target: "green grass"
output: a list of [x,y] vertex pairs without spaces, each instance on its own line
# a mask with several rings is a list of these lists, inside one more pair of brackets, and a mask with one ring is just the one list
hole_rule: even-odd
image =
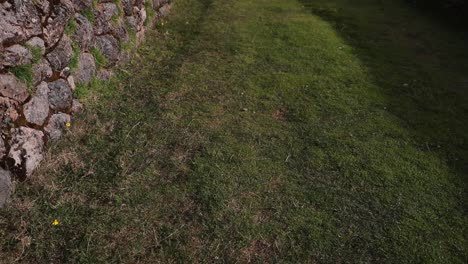
[[73,51],[72,56],[70,60],[69,66],[72,72],[78,67],[80,52],[81,52],[80,49],[79,45],[75,43],[72,43],[72,47]]
[[124,16],[123,5],[122,7],[122,2],[118,0],[114,0],[114,2],[116,5],[118,9],[118,17],[122,17]]
[[124,13],[121,1],[117,0],[112,1],[116,4],[117,8],[117,14],[111,17],[111,23],[112,23],[116,26],[118,26],[120,18],[124,17]]
[[351,48],[351,52],[357,55],[369,70],[373,78],[387,97],[388,110],[405,121],[405,125],[418,137],[422,148],[428,148],[432,151],[446,154],[449,165],[465,173],[468,169],[468,150],[464,144],[468,141],[467,126],[468,96],[466,73],[468,52],[464,47],[468,40],[467,35],[455,28],[451,28],[444,24],[440,24],[430,18],[420,15],[417,9],[413,9],[403,4],[369,0],[362,0],[352,3],[343,0],[325,1],[321,0],[315,1],[301,0],[307,9],[329,22]]
[[[5,262],[56,263],[278,263],[464,263],[467,258],[465,195],[466,159],[466,93],[452,85],[464,78],[466,42],[457,32],[449,32],[413,10],[396,2],[382,6],[377,1],[357,0],[350,4],[344,0],[317,1],[176,0],[169,19],[155,26],[158,32],[150,32],[132,64],[118,70],[117,77],[109,82],[96,82],[81,95],[87,107],[74,123],[65,138],[47,150],[51,155],[34,178],[18,186],[12,204],[0,214],[0,254]],[[430,55],[417,53],[428,36],[437,37]],[[50,226],[55,217],[62,223],[58,227]]]
[[106,67],[109,63],[108,59],[102,54],[100,50],[94,47],[90,51],[93,56],[95,60],[96,65],[98,69],[103,68],[101,67]]
[[111,23],[116,26],[118,25],[120,17],[117,15],[113,16],[111,18]]
[[71,36],[75,34],[77,28],[77,24],[75,20],[76,19],[70,19],[65,28],[64,31],[68,36]]
[[147,16],[144,22],[144,25],[147,26],[149,25],[152,20],[153,20],[156,15],[156,11],[153,9],[152,4],[149,3],[151,2],[146,1],[144,4]]
[[99,79],[95,77],[94,77],[90,80],[90,84],[78,84],[76,85],[76,89],[74,91],[74,97],[80,100],[84,100],[91,95],[92,91],[98,89],[102,86],[106,86],[108,82]]
[[120,50],[123,51],[130,51],[136,49],[137,45],[136,46],[137,41],[135,29],[132,27],[126,22],[124,22],[124,26],[128,34],[128,38],[129,37],[127,42],[120,42]]
[[25,83],[29,90],[30,89],[31,89],[33,85],[33,75],[32,64],[23,64],[25,65],[20,65],[9,68],[11,69],[8,70],[20,80]]
[[[82,15],[87,18],[90,23],[94,23],[95,17],[94,18],[94,13],[92,8],[88,8],[82,11],[81,12]],[[92,3],[93,4],[93,8],[95,8],[96,4],[94,0]]]
[[42,57],[42,51],[40,47],[26,44],[24,45],[30,50],[32,57],[32,62],[30,63],[34,64],[40,61]]

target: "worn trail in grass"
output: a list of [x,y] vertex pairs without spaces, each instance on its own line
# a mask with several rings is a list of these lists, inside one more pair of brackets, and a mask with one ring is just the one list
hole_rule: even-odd
[[[405,118],[388,109],[393,104],[386,89],[355,50],[331,24],[296,1],[176,0],[171,16],[157,25],[158,33],[152,32],[131,64],[109,83],[94,82],[90,89],[80,88],[79,93],[87,104],[87,110],[76,121],[66,138],[49,150],[51,157],[32,181],[19,185],[11,207],[0,213],[1,261],[40,263],[132,263],[243,262],[338,263],[342,262],[439,263],[462,263],[467,257],[465,234],[467,221],[463,208],[464,193],[462,171],[452,166],[445,152],[437,152],[425,147],[418,131],[414,131]],[[452,143],[455,155],[462,159],[464,145]],[[50,225],[56,217],[60,222],[59,226]]]

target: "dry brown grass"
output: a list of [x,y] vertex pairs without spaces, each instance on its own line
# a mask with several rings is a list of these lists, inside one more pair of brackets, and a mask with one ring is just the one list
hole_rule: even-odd
[[287,119],[287,110],[285,108],[281,108],[272,113],[273,120],[274,119],[278,121],[286,121]]

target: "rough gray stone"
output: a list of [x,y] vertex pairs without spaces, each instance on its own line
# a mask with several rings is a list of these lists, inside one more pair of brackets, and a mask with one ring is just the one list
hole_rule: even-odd
[[66,79],[70,76],[71,72],[69,67],[65,67],[60,73],[60,75],[59,73],[60,78]]
[[153,7],[154,9],[158,9],[169,2],[168,0],[152,0],[153,2]]
[[50,91],[49,87],[47,82],[41,82],[36,88],[35,95],[38,96],[44,96],[48,97],[48,95]]
[[147,17],[147,15],[146,8],[143,6],[142,6],[139,12],[139,14],[142,27],[143,26],[145,21],[146,21]]
[[8,2],[0,2],[0,8],[3,9],[7,10],[11,9],[12,5]]
[[129,36],[127,30],[124,25],[124,23],[123,21],[119,21],[119,23],[113,26],[113,27],[110,33],[113,36],[118,40],[121,42],[125,42],[124,43],[129,41]]
[[60,113],[52,115],[47,125],[44,129],[48,136],[50,140],[57,140],[61,137],[63,129],[65,128],[65,124],[70,122],[72,120],[71,119],[70,115],[63,113]]
[[119,59],[119,44],[117,40],[112,36],[110,35],[104,35],[96,38],[96,45],[97,47],[101,52],[109,61],[114,63],[118,61]]
[[92,0],[72,0],[74,7],[77,12],[80,11],[84,10],[92,6]]
[[137,7],[139,9],[141,9],[144,5],[144,0],[135,0],[135,5],[134,3],[135,7]]
[[140,31],[144,29],[144,24],[147,17],[146,9],[143,5],[141,8],[134,7],[133,14],[132,16],[127,16],[126,19],[127,23],[136,31]]
[[89,22],[87,18],[79,14],[76,14],[75,17],[77,24],[77,28],[73,37],[73,38],[78,44],[82,52],[83,51],[89,51],[92,46],[93,48],[95,38],[94,37],[94,33],[92,24]]
[[53,73],[52,69],[46,59],[42,58],[41,61],[40,61],[32,66],[34,84],[36,84],[51,77]]
[[[118,40],[125,42],[127,42],[129,39],[128,33],[123,20],[118,17],[118,10],[117,6],[113,3],[105,3],[97,7],[95,14],[96,16],[95,26],[94,24],[94,30],[96,35],[101,35],[110,34]],[[117,21],[113,20],[117,17]],[[133,10],[133,7],[130,8]]]
[[73,75],[69,75],[71,76],[68,76],[67,81],[70,86],[70,87],[73,92],[76,88],[76,85],[75,84]]
[[167,16],[170,11],[171,7],[170,3],[165,5],[159,8],[158,13],[159,16],[163,17]]
[[0,97],[0,129],[4,129],[8,127],[19,118],[19,104],[18,102],[8,98],[4,97]]
[[141,43],[143,41],[144,37],[146,31],[144,27],[143,27],[136,33],[136,37],[137,43]]
[[3,57],[4,49],[4,48],[0,43],[0,70],[3,70],[4,68],[3,61],[2,63],[3,59],[1,59],[2,55]]
[[99,10],[100,14],[105,20],[110,21],[112,18],[113,17],[118,15],[118,8],[116,4],[111,2],[109,3],[103,3],[96,9]]
[[133,16],[127,16],[126,19],[127,22],[130,27],[136,31],[138,30],[138,25],[137,18],[136,18]]
[[[52,140],[58,139],[62,133],[65,123],[70,122],[70,116],[66,113],[77,113],[83,109],[83,105],[73,98],[72,93],[74,83],[88,83],[96,73],[95,60],[89,52],[92,47],[97,47],[111,63],[125,60],[129,55],[120,52],[120,43],[128,40],[128,33],[122,19],[118,18],[120,5],[136,31],[139,39],[143,36],[145,28],[143,24],[146,18],[144,0],[123,0],[119,2],[112,0],[97,0],[97,7],[93,7],[96,16],[92,23],[78,12],[93,6],[92,0],[0,0],[0,125],[2,129],[16,126],[12,121],[21,119],[21,124],[25,120],[32,127],[43,127],[44,132],[26,127],[11,128],[7,142],[0,138],[0,156],[7,156],[8,166],[13,160],[15,168],[9,167],[14,172],[23,172],[29,177],[43,158],[44,133]],[[33,63],[34,84],[38,84],[34,95],[25,103],[30,96],[27,91],[26,85],[13,75],[5,72],[4,66],[8,67],[27,64]],[[71,19],[76,19],[77,25],[76,30],[71,37],[78,45],[82,53],[79,57],[78,68],[72,77],[67,71],[73,52],[70,38],[63,32]],[[39,48],[43,57],[38,60],[33,58],[30,46]],[[98,74],[100,78],[107,79],[111,78],[112,72],[106,69],[101,69]],[[156,8],[167,2],[167,0],[149,0],[152,7]],[[2,199],[2,170],[0,167],[0,206],[4,203]],[[51,80],[57,80],[47,84]],[[9,147],[7,151],[5,144]]]
[[95,11],[95,16],[94,31],[95,35],[101,35],[106,34],[111,32],[113,28],[112,20],[112,16],[113,17],[118,15],[118,10],[117,6],[113,3],[105,3],[98,5],[98,6]]
[[40,126],[42,126],[47,118],[49,114],[49,106],[48,95],[49,89],[47,83],[43,82],[37,87],[36,94],[24,107],[24,115],[27,122]]
[[[11,174],[9,171],[5,170],[2,168],[0,168],[0,208],[3,208],[10,196],[12,191],[12,187]],[[0,140],[3,142],[2,138]],[[0,143],[1,144],[3,144],[4,143]]]
[[69,65],[73,52],[70,38],[66,35],[64,34],[57,46],[49,53],[46,56],[51,66],[54,71],[60,71]]
[[49,90],[48,97],[50,106],[53,110],[67,112],[71,108],[72,104],[72,92],[71,88],[68,83],[68,82],[62,79],[59,79],[55,81],[48,84]]
[[74,14],[74,7],[72,3],[68,0],[61,0],[59,3],[53,6],[52,14],[49,18],[47,25],[43,28],[43,34],[46,45],[48,48],[54,46],[60,39],[69,20]]
[[133,0],[122,0],[122,5],[124,13],[126,16],[130,16],[133,15],[133,6],[135,1]]
[[28,94],[26,85],[20,81],[13,75],[9,73],[7,74],[0,74],[0,95],[7,97],[16,101],[20,103],[22,103],[27,99],[29,95]]
[[17,44],[16,44],[9,47],[5,48],[3,52],[0,55],[0,64],[4,65],[5,66],[14,66],[27,64],[32,62],[32,55],[29,50],[29,49],[21,45]]
[[44,135],[42,131],[36,130],[31,128],[24,127],[12,128],[11,133],[12,137],[10,141],[10,150],[7,157],[14,161],[14,167],[22,172],[26,177],[30,177],[33,173],[39,164],[43,159],[43,150],[44,144],[43,137]]
[[74,79],[77,84],[88,84],[94,75],[95,75],[96,69],[95,61],[93,56],[89,53],[81,53],[79,59],[78,66],[74,74]]
[[108,80],[112,78],[113,76],[113,72],[109,70],[105,69],[100,69],[98,73],[97,74],[97,78],[101,80]]
[[2,137],[0,137],[0,158],[2,158],[3,160],[3,158],[6,154],[7,149],[6,148],[4,141]]
[[125,50],[121,52],[120,57],[119,63],[127,63],[131,60],[132,56],[132,51],[130,50]]
[[4,2],[3,4],[6,8],[0,8],[0,43],[4,46],[9,46],[26,40],[33,36],[42,34],[40,18],[32,0],[13,0],[13,6],[7,7]]
[[137,31],[138,31],[142,30],[144,23],[145,18],[146,20],[146,11],[142,12],[143,9],[140,9],[136,7],[133,7],[134,11],[133,12],[134,14],[131,19],[127,17],[127,22]]
[[37,8],[43,16],[44,18],[49,14],[50,10],[50,2],[47,0],[37,0],[39,1],[34,1],[34,3]]
[[84,108],[83,104],[81,104],[78,100],[74,99],[73,100],[71,112],[73,114],[75,114],[82,111]]

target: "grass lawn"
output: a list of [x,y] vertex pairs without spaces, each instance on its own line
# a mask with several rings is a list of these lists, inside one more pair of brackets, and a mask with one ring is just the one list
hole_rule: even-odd
[[[455,32],[398,1],[344,0],[175,0],[171,15],[151,31],[132,62],[119,70],[116,78],[108,82],[94,81],[90,88],[80,87],[78,93],[88,108],[75,121],[64,139],[48,148],[48,159],[34,178],[18,185],[11,205],[0,212],[0,263],[391,263],[466,263],[468,257],[466,199],[466,176],[468,168],[468,41],[465,33]],[[60,225],[51,225],[56,218]]]

